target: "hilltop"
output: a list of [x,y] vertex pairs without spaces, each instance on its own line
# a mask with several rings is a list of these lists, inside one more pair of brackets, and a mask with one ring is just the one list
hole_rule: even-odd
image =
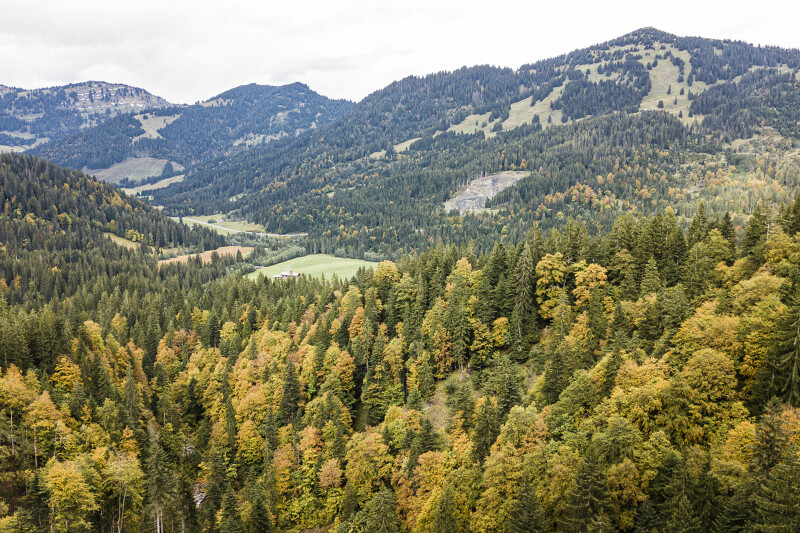
[[346,101],[329,99],[316,93],[304,84],[295,83],[282,86],[271,86],[251,84],[233,88],[198,104],[187,106],[162,106],[137,113],[121,114],[94,127],[81,130],[34,148],[33,153],[72,168],[79,168],[106,180],[130,185],[145,181],[150,183],[180,175],[185,168],[287,137],[292,138],[307,130],[314,130],[335,120],[348,110],[351,104]]
[[[514,70],[478,67],[398,81],[354,106],[342,101],[339,118],[292,133],[289,126],[308,124],[306,86],[237,88],[193,108],[147,110],[119,115],[72,137],[54,155],[100,158],[130,145],[152,147],[146,157],[129,157],[138,164],[172,150],[161,175],[187,169],[152,195],[167,204],[163,211],[83,173],[26,154],[0,155],[0,531],[90,531],[325,532],[752,531],[800,531],[800,153],[797,52],[731,42],[681,38],[646,28],[608,43]],[[244,216],[280,228],[309,230],[272,238]],[[228,146],[253,128],[274,140]],[[174,221],[165,214],[212,213]]]
[[[631,211],[647,214],[670,204],[684,222],[702,200],[715,212],[738,211],[743,200],[749,209],[769,195],[781,200],[790,199],[796,164],[789,155],[798,138],[800,51],[757,46],[737,41],[681,37],[646,27],[604,43],[512,69],[480,66],[400,80],[371,94],[330,125],[238,153],[221,161],[194,167],[183,180],[153,193],[153,200],[172,215],[227,213],[259,223],[276,233],[308,232],[311,251],[341,250],[360,255],[369,252],[385,258],[430,245],[431,235],[458,242],[473,240],[486,250],[506,231],[516,239],[536,223],[542,227],[561,226],[570,219],[607,226],[619,212]],[[453,219],[444,209],[445,202],[475,178],[507,171],[524,171],[529,175],[487,202],[485,211]],[[744,185],[769,168],[788,174],[776,192]],[[775,160],[766,166],[753,154],[770,153]]]
[[143,89],[122,84],[99,81],[89,81],[61,86],[30,90],[0,86],[0,151],[22,151],[82,129],[97,125],[118,114],[137,110],[163,107],[173,105],[162,98],[154,95]]

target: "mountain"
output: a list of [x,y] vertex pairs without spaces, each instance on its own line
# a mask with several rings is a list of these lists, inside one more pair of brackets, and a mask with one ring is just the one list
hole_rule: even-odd
[[[687,109],[641,109],[653,92],[670,37],[648,29],[597,52],[635,54],[613,85],[587,80],[586,69],[567,69],[552,107],[538,105],[555,87],[507,95],[518,73],[487,67],[406,80],[372,96],[334,124],[194,166],[170,210],[221,209],[229,204],[276,227],[310,227],[309,237],[276,238],[240,231],[226,237],[182,223],[112,185],[27,154],[0,155],[0,531],[234,532],[611,531],[800,531],[800,213],[796,73],[787,66],[794,53],[780,51],[777,66],[744,67],[762,51],[743,45],[720,72],[745,70],[694,95]],[[250,277],[255,264],[297,256],[297,238],[309,247],[397,257],[342,277]],[[159,257],[203,250],[209,256],[159,261]],[[515,117],[531,115],[520,103],[536,109],[530,123],[511,128]],[[218,246],[246,241],[233,258]],[[612,59],[593,68],[616,72]],[[683,76],[704,73],[698,61]],[[241,185],[245,196],[224,197]]]
[[[535,222],[544,227],[560,225],[569,218],[608,225],[621,210],[649,213],[670,204],[682,218],[693,213],[700,199],[715,211],[740,210],[732,190],[744,188],[758,162],[744,152],[758,152],[767,144],[796,143],[798,133],[800,51],[756,46],[741,42],[677,36],[646,27],[611,41],[513,69],[482,66],[404,79],[370,95],[332,124],[267,147],[256,147],[215,163],[196,166],[182,182],[154,192],[152,200],[173,215],[227,213],[263,224],[274,232],[308,232],[312,249],[362,255],[367,251],[389,257],[426,246],[433,237],[460,241],[477,240],[487,250],[503,231],[526,232]],[[508,171],[523,172],[525,177],[486,203],[488,209],[454,219],[442,208],[445,202],[475,178]],[[785,200],[795,178],[777,194]],[[726,179],[704,179],[708,171]]]
[[86,82],[33,90],[18,89],[0,85],[0,149],[12,149],[20,151],[101,123],[118,114],[139,110],[171,106],[169,102],[142,89],[126,85],[96,81]]
[[[302,83],[281,86],[245,85],[229,90],[199,104],[188,106],[172,106],[150,109],[145,112],[121,114],[100,124],[38,146],[32,152],[59,164],[74,168],[81,168],[108,181],[131,184],[151,178],[150,182],[179,174],[183,168],[237,152],[256,145],[264,145],[285,137],[294,138],[303,131],[312,130],[333,122],[349,109],[351,102],[329,99],[316,93]],[[168,162],[173,172],[162,170]]]
[[[518,241],[497,242],[490,254],[449,243],[359,272],[350,279],[249,279],[236,261],[220,257],[159,265],[147,244],[204,248],[220,243],[221,237],[177,223],[107,184],[27,155],[0,154],[0,475],[0,531],[103,531],[113,521],[116,532],[169,531],[165,524],[185,524],[187,531],[590,531],[797,531],[800,524],[800,331],[800,198],[783,210],[766,203],[755,210],[738,238],[729,217],[710,217],[700,208],[685,231],[670,208],[648,217],[618,216],[610,231],[574,227],[542,233],[535,228]],[[123,246],[123,234],[137,241]]]

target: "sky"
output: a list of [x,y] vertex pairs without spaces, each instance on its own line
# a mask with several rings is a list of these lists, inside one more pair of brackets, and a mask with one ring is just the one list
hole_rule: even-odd
[[734,39],[800,49],[800,33],[795,26],[800,10],[795,1],[712,1],[704,0],[661,2],[626,1],[422,0],[285,0],[278,2],[271,0],[104,0],[0,0],[0,84],[30,89],[90,80],[124,83],[143,88],[174,103],[195,103],[244,83],[283,84],[301,81],[323,95],[356,101],[400,78],[479,64],[515,67],[618,37],[647,25],[679,35]]

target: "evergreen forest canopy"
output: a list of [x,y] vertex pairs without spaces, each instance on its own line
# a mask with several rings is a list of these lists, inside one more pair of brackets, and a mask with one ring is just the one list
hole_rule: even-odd
[[[104,169],[131,157],[152,157],[174,161],[186,167],[227,155],[232,151],[286,137],[292,138],[303,131],[323,126],[335,120],[350,108],[350,102],[342,100],[331,100],[312,91],[305,84],[295,83],[283,86],[244,85],[222,93],[204,102],[189,106],[167,106],[114,117],[93,128],[83,129],[35,148],[32,152],[59,164],[74,168]],[[151,118],[162,121],[154,134],[147,135],[143,125]]]
[[[617,215],[630,209],[648,216],[671,205],[684,227],[702,200],[713,213],[731,212],[739,229],[756,204],[768,197],[784,202],[792,201],[797,172],[795,158],[789,158],[797,139],[800,51],[755,46],[740,42],[679,37],[647,28],[610,42],[512,70],[485,66],[404,79],[366,97],[340,119],[323,128],[245,151],[223,161],[197,166],[182,182],[154,192],[153,201],[172,215],[227,213],[256,222],[277,233],[309,232],[308,250],[377,259],[401,257],[403,253],[423,250],[440,239],[448,243],[472,240],[486,253],[505,230],[517,241],[537,223],[542,229],[561,225],[569,218],[608,229]],[[441,205],[471,179],[509,170],[529,172],[530,176],[488,202],[488,210],[450,215]],[[769,169],[784,172],[777,181],[785,190],[745,186],[754,174]],[[768,161],[744,156],[756,152]]]
[[[182,182],[155,194],[163,212],[98,181],[31,156],[0,155],[0,531],[249,532],[318,530],[344,532],[720,531],[800,531],[800,198],[797,194],[797,52],[733,42],[680,38],[649,29],[516,71],[484,67],[403,80],[367,98],[330,125],[195,168]],[[349,279],[247,279],[255,264],[297,254],[297,244],[254,242],[253,255],[159,264],[160,256],[217,249],[227,239],[164,215],[226,212],[222,205],[283,232],[308,231],[306,249],[387,259]],[[440,204],[470,177],[520,168],[531,174],[489,201],[484,213],[445,213]],[[689,101],[642,110],[665,63],[677,74],[669,94],[697,90]],[[550,96],[548,116],[508,129],[511,118]],[[476,126],[474,133],[447,131],[453,124]],[[404,151],[393,146],[418,137]]]
[[209,247],[213,234],[186,228],[107,186],[36,159],[6,154],[0,161],[3,258],[0,285],[0,420],[2,529],[8,531],[288,531],[329,527],[339,531],[672,531],[795,530],[800,524],[797,486],[800,481],[800,200],[786,207],[758,206],[738,237],[729,216],[709,217],[702,206],[684,232],[670,208],[651,217],[619,216],[608,232],[591,234],[577,223],[543,233],[536,227],[516,244],[497,243],[490,254],[478,253],[473,245],[441,245],[359,273],[353,280],[251,280],[231,272],[233,259],[158,266],[149,248],[123,249],[102,236],[103,229],[150,228],[154,240]]
[[27,148],[74,133],[80,129],[97,125],[118,114],[146,108],[157,108],[170,105],[167,101],[140,88],[125,85],[94,81],[42,89],[27,90],[0,85],[0,145]]

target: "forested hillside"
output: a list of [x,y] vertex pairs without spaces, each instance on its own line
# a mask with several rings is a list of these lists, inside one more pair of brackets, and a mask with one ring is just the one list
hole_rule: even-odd
[[[737,236],[730,216],[710,217],[701,204],[685,232],[670,207],[646,217],[625,214],[594,235],[578,222],[544,232],[536,226],[519,240],[502,237],[489,253],[478,253],[474,244],[435,246],[344,280],[251,281],[238,274],[225,276],[233,261],[193,262],[157,268],[149,250],[127,251],[98,235],[115,220],[124,228],[152,228],[154,244],[174,228],[173,242],[208,244],[209,234],[184,229],[107,186],[31,158],[4,155],[0,163],[5,208],[0,289],[0,470],[0,530],[9,531],[293,531],[314,528],[336,531],[708,531],[797,530],[800,525],[800,334],[800,203],[760,203]],[[61,271],[66,278],[51,291],[41,277]],[[74,240],[92,235],[97,247],[85,254]]]
[[[128,276],[152,277],[157,255],[150,254],[161,249],[176,248],[199,251],[219,247],[224,241],[220,236],[210,230],[194,230],[165,217],[143,202],[125,196],[112,186],[100,183],[79,173],[62,169],[42,160],[11,154],[2,154],[0,158],[0,201],[3,211],[0,215],[0,267],[5,303],[35,308],[83,291],[112,290],[116,286],[122,288],[128,281]],[[139,245],[148,251],[149,260],[133,261],[137,254],[114,243],[109,236],[125,239],[134,246]]]
[[[106,169],[129,158],[151,157],[175,162],[187,167],[254,145],[263,144],[285,137],[293,138],[302,131],[321,127],[335,120],[348,110],[351,104],[342,100],[331,100],[316,93],[303,84],[296,83],[283,86],[244,85],[227,91],[205,102],[189,106],[174,106],[145,110],[145,113],[120,115],[96,127],[79,131],[36,148],[34,153],[71,168]],[[160,178],[160,172],[153,177]]]
[[93,81],[43,89],[27,90],[0,85],[0,146],[10,146],[20,150],[76,132],[80,129],[99,124],[119,113],[125,113],[146,108],[156,108],[170,105],[167,101],[142,89],[125,85]]
[[[649,215],[672,204],[683,226],[702,200],[712,212],[741,214],[736,226],[764,199],[791,200],[797,174],[794,154],[797,132],[799,52],[738,42],[680,37],[645,28],[616,40],[511,70],[491,67],[476,67],[401,80],[367,97],[339,120],[319,130],[271,144],[268,149],[255,147],[226,160],[194,168],[182,182],[154,192],[154,201],[172,215],[227,213],[265,225],[272,232],[309,232],[308,250],[381,258],[397,257],[410,250],[421,251],[440,238],[450,243],[474,239],[481,251],[488,251],[503,231],[515,232],[517,239],[537,222],[543,228],[562,225],[570,218],[608,229],[617,214],[630,210]],[[532,174],[491,201],[486,210],[453,217],[442,208],[444,202],[471,179],[509,170],[526,171]],[[787,172],[778,192],[746,186],[769,169]]]
[[[519,68],[474,67],[397,81],[355,105],[318,96],[304,85],[239,87],[200,105],[119,115],[40,150],[73,168],[147,157],[165,164],[159,178],[174,177],[169,187],[148,191],[162,211],[97,180],[31,156],[0,154],[0,530],[12,532],[437,532],[679,532],[800,531],[800,85],[800,52],[737,42],[678,37],[647,28],[606,43]],[[310,251],[381,261],[350,279],[252,278],[253,269],[303,254]],[[443,203],[473,179],[502,172],[521,178],[475,210],[445,212]],[[228,213],[227,238],[202,228]],[[231,243],[248,245],[247,251],[223,257],[210,251]],[[291,236],[251,232],[246,219]],[[167,216],[208,215],[189,227]],[[209,261],[183,255],[169,263],[158,259],[204,250]]]

